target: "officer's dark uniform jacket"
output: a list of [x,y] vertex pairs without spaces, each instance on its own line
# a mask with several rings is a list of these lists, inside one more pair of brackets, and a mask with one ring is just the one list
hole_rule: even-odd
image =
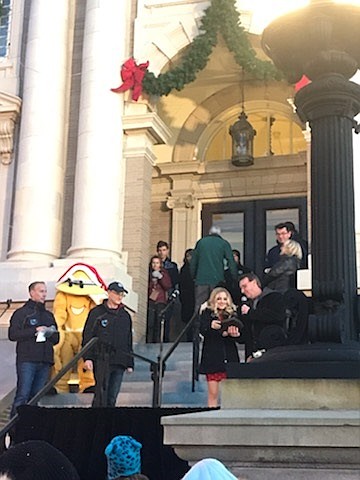
[[134,358],[125,354],[132,351],[132,321],[130,316],[122,304],[118,309],[110,309],[107,305],[107,299],[102,304],[95,307],[90,311],[84,328],[82,345],[84,346],[94,337],[100,338],[95,346],[85,353],[84,360],[89,360],[96,361],[99,357],[102,347],[109,353],[109,365],[118,365],[127,368],[134,368]]
[[59,332],[55,332],[43,342],[36,342],[36,328],[40,326],[44,326],[48,327],[53,326],[57,329],[56,321],[52,313],[45,309],[45,305],[29,299],[23,306],[15,311],[10,320],[10,324],[8,332],[8,336],[9,340],[17,342],[16,350],[17,356],[17,362],[41,362],[53,364],[53,346],[59,342]]

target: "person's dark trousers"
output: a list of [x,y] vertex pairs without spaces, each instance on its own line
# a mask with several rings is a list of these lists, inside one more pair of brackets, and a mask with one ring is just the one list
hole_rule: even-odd
[[170,340],[170,330],[172,319],[172,318],[174,311],[174,304],[172,303],[167,309],[164,315],[164,322],[165,320],[164,327],[164,342],[169,342]]
[[111,365],[110,367],[108,383],[108,388],[107,407],[114,407],[116,404],[117,397],[119,393],[121,386],[124,373],[125,369],[123,367],[116,365]]
[[97,362],[94,366],[94,375],[96,383],[95,393],[92,404],[93,407],[114,407],[120,390],[125,369],[118,365],[103,365],[102,362]]
[[50,369],[50,364],[39,362],[17,362],[16,366],[17,378],[17,387],[15,396],[10,415],[11,419],[16,413],[16,408],[21,405],[25,404],[33,398],[45,385],[49,379]]
[[210,296],[211,291],[217,286],[215,285],[195,285],[195,306],[194,311],[199,314],[199,310],[202,304],[208,300]]
[[166,307],[166,304],[160,303],[156,303],[149,299],[148,309],[147,322],[147,343],[160,343],[160,328],[161,318],[160,314],[162,310]]

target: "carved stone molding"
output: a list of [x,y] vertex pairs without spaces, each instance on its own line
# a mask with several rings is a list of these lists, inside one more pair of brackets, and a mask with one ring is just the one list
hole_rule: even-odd
[[21,98],[2,92],[0,92],[0,160],[2,164],[7,165],[11,164],[14,142],[14,130],[19,117],[21,105]]
[[194,208],[196,199],[192,193],[178,193],[170,192],[168,196],[167,195],[167,200],[166,204],[169,209],[184,208],[190,209]]

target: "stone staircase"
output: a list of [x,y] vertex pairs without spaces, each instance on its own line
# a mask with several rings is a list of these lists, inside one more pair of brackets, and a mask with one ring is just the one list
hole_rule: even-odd
[[[166,363],[166,367],[163,380],[162,397],[161,407],[207,407],[207,387],[205,377],[201,376],[194,386],[196,391],[192,392],[192,344],[183,342],[179,344]],[[136,357],[134,373],[130,374],[125,373],[120,393],[117,400],[117,406],[152,407],[153,383],[151,379],[150,364]],[[46,395],[41,401],[39,405],[49,407],[90,407],[94,395],[90,393],[69,393],[65,394]],[[136,344],[133,351],[142,356],[156,361],[159,353],[159,344]],[[171,344],[164,344],[162,353],[166,353]]]

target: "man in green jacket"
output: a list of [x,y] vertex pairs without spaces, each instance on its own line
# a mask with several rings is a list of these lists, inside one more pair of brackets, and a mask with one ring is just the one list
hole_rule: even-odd
[[237,268],[229,242],[221,237],[221,229],[215,225],[210,228],[209,234],[198,241],[193,252],[190,264],[190,270],[195,282],[195,312],[197,312],[202,304],[208,299],[213,288],[225,285],[225,268],[229,268],[233,278],[237,282]]

